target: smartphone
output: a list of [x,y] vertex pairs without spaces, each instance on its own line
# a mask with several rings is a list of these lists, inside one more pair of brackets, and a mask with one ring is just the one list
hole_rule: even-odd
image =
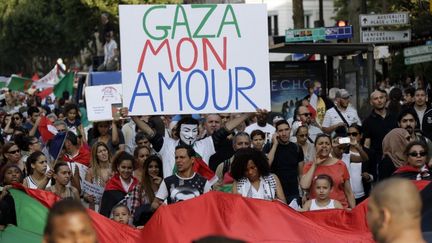
[[350,144],[350,138],[348,137],[341,137],[343,138],[339,138],[338,142],[340,143],[338,144]]
[[122,105],[121,103],[113,103],[115,104],[111,104],[112,111],[112,115],[113,119],[117,119],[121,118],[120,109],[121,111]]

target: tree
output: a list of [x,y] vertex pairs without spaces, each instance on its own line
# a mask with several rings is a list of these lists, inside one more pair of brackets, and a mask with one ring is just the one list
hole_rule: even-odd
[[114,16],[114,22],[118,22],[118,4],[159,3],[177,3],[181,0],[140,0],[122,0],[118,1],[108,0],[34,0],[30,1],[14,0],[0,0],[0,74],[5,75],[9,75],[13,73],[22,72],[26,75],[31,75],[36,69],[36,64],[41,67],[41,71],[45,73],[52,68],[58,57],[64,58],[66,62],[79,54],[82,49],[89,46],[89,43],[94,37],[95,28],[100,24],[100,13],[107,12]]
[[304,28],[304,13],[303,4],[303,0],[293,0],[293,17],[294,27],[295,29],[299,29]]

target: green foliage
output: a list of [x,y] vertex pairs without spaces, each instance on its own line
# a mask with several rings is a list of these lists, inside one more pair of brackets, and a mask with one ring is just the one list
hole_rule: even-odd
[[50,70],[57,58],[61,57],[67,59],[79,55],[80,51],[94,38],[94,32],[100,24],[100,14],[106,12],[110,14],[114,23],[118,23],[118,4],[141,4],[174,3],[181,3],[181,0],[86,0],[0,0],[0,75],[8,75],[12,73],[23,72],[27,75],[31,75],[36,69],[33,64],[38,62],[44,72]]

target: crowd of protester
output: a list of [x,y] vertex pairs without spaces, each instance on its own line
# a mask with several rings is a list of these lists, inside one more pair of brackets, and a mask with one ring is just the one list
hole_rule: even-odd
[[[126,109],[121,110],[121,117],[116,117],[111,121],[94,122],[91,126],[84,126],[86,118],[82,113],[80,107],[68,99],[42,100],[37,96],[9,91],[5,93],[5,104],[0,108],[1,142],[0,182],[3,188],[0,197],[0,225],[15,224],[14,202],[7,190],[15,183],[22,183],[25,187],[49,191],[64,199],[72,199],[93,210],[120,223],[141,227],[147,222],[158,207],[197,197],[212,190],[216,190],[264,200],[277,200],[301,211],[336,208],[351,209],[368,197],[373,184],[389,177],[403,177],[412,180],[431,180],[430,169],[432,162],[432,110],[429,106],[426,89],[409,87],[404,90],[391,89],[390,95],[384,90],[378,89],[370,94],[371,113],[361,120],[350,102],[351,95],[344,89],[336,89],[334,100],[327,99],[319,82],[312,82],[309,87],[309,95],[299,101],[292,118],[287,120],[279,116],[273,116],[267,111],[258,109],[256,113],[155,116],[129,116]],[[49,153],[51,143],[42,139],[40,125],[43,118],[48,118],[59,133],[66,133],[60,155],[55,158]],[[104,191],[98,195],[86,190],[89,184]],[[394,100],[393,93],[398,93],[399,100]]]

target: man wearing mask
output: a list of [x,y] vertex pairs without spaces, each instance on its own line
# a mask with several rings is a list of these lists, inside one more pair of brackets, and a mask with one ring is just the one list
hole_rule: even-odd
[[[183,117],[177,124],[177,134],[179,134],[179,140],[173,139],[168,137],[164,137],[157,133],[146,123],[138,119],[138,117],[134,116],[132,118],[138,127],[143,131],[149,135],[150,141],[154,149],[162,156],[164,177],[167,177],[173,174],[173,170],[175,165],[175,161],[174,157],[175,147],[181,144],[192,146],[195,151],[207,166],[211,155],[216,153],[219,148],[219,144],[232,132],[232,130],[242,122],[249,118],[250,114],[243,114],[243,115],[227,122],[225,126],[216,131],[210,136],[208,136],[198,141],[199,122],[191,117]],[[123,115],[127,115],[127,108],[122,110]]]
[[308,89],[309,95],[308,95],[302,99],[304,100],[308,100],[311,105],[314,101],[313,97],[315,93],[316,97],[317,95],[316,106],[314,108],[316,112],[316,117],[314,114],[314,117],[316,120],[318,124],[322,124],[325,114],[327,110],[334,106],[333,102],[329,99],[326,97],[322,95],[322,90],[321,83],[318,81],[308,82]]

